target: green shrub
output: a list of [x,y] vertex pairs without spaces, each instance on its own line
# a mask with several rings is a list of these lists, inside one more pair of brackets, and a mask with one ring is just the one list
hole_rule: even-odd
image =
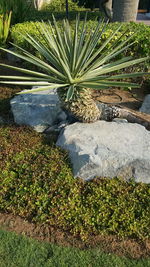
[[7,13],[1,14],[0,15],[0,46],[4,46],[6,45],[6,41],[7,41],[10,29],[11,18],[12,12]]
[[24,217],[36,222],[53,225],[69,231],[76,235],[77,233],[84,239],[90,235],[103,233],[108,234],[114,234],[125,237],[145,238],[149,236],[150,219],[149,215],[150,207],[150,185],[122,181],[116,178],[112,179],[99,179],[88,182],[84,182],[78,179],[74,179],[72,175],[70,166],[66,152],[62,151],[51,144],[51,146],[44,144],[41,135],[38,134],[25,127],[1,127],[0,130],[0,182],[1,186],[0,193],[0,209],[4,212],[10,212]]
[[13,24],[21,22],[23,22],[28,15],[30,11],[31,7],[31,4],[30,6],[29,2],[22,0],[1,0],[0,3],[0,14],[6,13],[10,13],[8,12],[12,11],[12,19],[11,23]]
[[[126,40],[128,36],[133,35],[132,40],[135,43],[128,50],[128,55],[131,55],[137,58],[142,57],[149,56],[150,54],[150,37],[149,39],[150,31],[150,27],[143,24],[137,24],[132,22],[130,23],[122,23],[122,26],[120,30],[109,44],[109,49],[113,42],[125,32],[127,33],[121,38],[121,42]],[[24,23],[15,25],[12,29],[11,32],[12,40],[13,38],[14,43],[24,48],[33,53],[33,49],[23,37],[23,36],[19,35],[18,32],[27,32],[34,37],[37,37],[37,39],[42,38],[39,34],[38,31],[38,22],[26,22]],[[117,29],[120,24],[121,23],[115,22],[117,23],[111,23],[107,26],[107,30],[103,35],[101,41],[105,41],[115,29]],[[96,22],[89,20],[87,23],[87,34],[88,36],[88,31],[92,31],[91,30],[96,24]],[[142,64],[142,69],[148,68],[149,66],[149,62]],[[121,56],[119,57],[124,57],[125,52],[119,55]],[[72,21],[71,24],[74,25],[74,21]],[[138,71],[139,69],[139,65],[136,70]],[[60,22],[60,26],[61,28],[61,24]],[[101,44],[100,42],[99,45]],[[108,48],[107,46],[106,49]]]
[[[128,36],[132,36],[131,42],[133,42],[133,45],[129,48],[128,49],[127,54],[124,51],[121,55],[120,53],[120,58],[124,56],[124,54],[138,58],[148,56],[150,55],[150,37],[149,39],[150,31],[150,27],[142,23],[138,24],[133,22],[130,22],[126,23],[122,23],[122,26],[120,30],[116,35],[110,44],[110,45],[113,44],[113,40],[115,42],[116,39],[120,37],[122,42],[126,40]],[[120,23],[116,22],[117,23],[112,23],[108,25],[106,34],[104,33],[102,40],[103,41],[104,41],[113,33],[115,29],[117,29]],[[150,65],[150,61],[146,61],[143,65],[143,63],[137,66],[134,66],[134,70],[137,71],[146,71],[149,69]],[[133,71],[132,67],[126,70],[128,72]],[[122,36],[123,32],[124,33],[126,34]]]
[[[66,18],[66,13],[65,11],[53,12],[48,11],[44,10],[36,11],[38,10],[33,10],[32,13],[30,12],[27,17],[26,20],[27,21],[41,21],[41,20],[45,21],[52,20],[52,14],[54,15],[57,21]],[[104,16],[102,12],[98,11],[93,11],[95,12],[88,11],[88,16],[88,20],[94,20],[99,17],[103,17]],[[78,12],[76,11],[70,11],[69,9],[69,20],[71,21],[75,20],[76,17]],[[85,15],[87,12],[85,9],[80,9],[80,16],[84,21]]]
[[[25,40],[22,34],[24,34],[25,35],[27,33],[35,38],[36,36],[36,38],[44,41],[42,37],[39,33],[38,26],[39,28],[40,22],[24,22],[26,23],[22,23],[16,24],[16,25],[12,27],[11,34],[13,40],[16,45],[18,45],[32,53],[34,53],[33,47],[31,47],[29,43]],[[21,34],[17,34],[20,32]]]
[[[59,12],[59,11],[61,12],[66,10],[66,1],[64,0],[52,0],[49,4],[45,4],[42,9],[43,10],[45,10],[53,12]],[[69,10],[70,11],[78,11],[80,9],[78,5],[76,5],[78,4],[72,1],[73,0],[68,0]]]

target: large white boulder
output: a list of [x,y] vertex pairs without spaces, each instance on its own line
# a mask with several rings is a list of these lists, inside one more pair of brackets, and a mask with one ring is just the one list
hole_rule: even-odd
[[79,177],[88,180],[97,177],[108,177],[110,178],[118,176],[127,180],[131,178],[138,182],[150,183],[150,132],[146,130],[143,126],[137,124],[97,121],[97,122],[88,124],[86,123],[75,123],[66,127],[62,132],[58,138],[57,145],[64,149],[68,150],[73,167],[73,172],[75,177]]
[[66,114],[62,111],[58,97],[58,96],[55,90],[47,90],[45,91],[41,91],[32,93],[22,94],[15,96],[11,101],[11,108],[14,118],[15,123],[19,125],[26,125],[34,127],[35,131],[42,132],[47,128],[55,123],[56,119],[61,121],[66,119]]
[[150,114],[150,94],[148,94],[145,98],[140,109],[140,112],[144,112],[145,113]]

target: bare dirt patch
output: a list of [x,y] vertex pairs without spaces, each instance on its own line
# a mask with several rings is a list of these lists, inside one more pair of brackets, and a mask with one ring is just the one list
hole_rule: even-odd
[[75,237],[69,233],[56,228],[49,225],[40,225],[32,223],[18,216],[12,215],[13,214],[0,213],[0,225],[1,229],[4,229],[8,231],[14,232],[42,241],[49,242],[64,246],[71,246],[82,249],[99,248],[103,251],[107,253],[111,253],[115,254],[119,256],[123,256],[134,259],[138,259],[150,257],[150,239],[142,241],[133,239],[121,239],[116,236],[112,235],[107,236],[103,235],[99,235],[95,236],[91,235],[91,237],[87,240],[83,242],[79,237]]
[[130,91],[125,91],[118,89],[113,89],[101,91],[95,91],[93,94],[94,99],[98,100],[97,101],[111,105],[115,105],[126,109],[133,112],[142,118],[148,121],[150,121],[150,115],[148,114],[139,112],[139,108],[140,108],[143,102],[146,95],[149,94],[150,94],[150,83],[146,83],[142,85],[141,88],[133,89]]

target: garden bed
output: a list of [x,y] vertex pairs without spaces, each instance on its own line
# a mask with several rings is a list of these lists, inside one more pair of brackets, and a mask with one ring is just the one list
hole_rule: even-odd
[[66,152],[56,148],[51,136],[47,136],[43,140],[43,135],[35,133],[30,129],[26,127],[6,126],[2,126],[0,130],[1,150],[0,162],[1,182],[1,186],[0,225],[5,229],[28,235],[37,239],[53,242],[64,245],[71,245],[82,248],[94,247],[98,246],[105,251],[134,258],[146,257],[150,255],[149,224],[149,185],[145,185],[141,183],[137,184],[132,182],[128,183],[115,178],[111,180],[104,178],[85,183],[78,179],[74,179],[72,175],[71,168]]
[[[146,257],[150,255],[150,239],[149,227],[150,223],[149,212],[149,185],[140,183],[126,182],[118,178],[110,179],[105,178],[95,179],[90,182],[84,182],[79,179],[74,179],[72,172],[71,165],[66,152],[55,147],[55,135],[44,135],[38,134],[28,127],[19,127],[14,125],[9,103],[10,99],[21,88],[0,86],[0,115],[7,121],[6,125],[0,125],[0,163],[1,181],[2,187],[1,191],[0,220],[0,225],[5,229],[22,233],[35,238],[65,245],[72,245],[83,248],[99,246],[105,251],[134,258]],[[131,91],[122,91],[110,88],[107,92],[101,92],[95,91],[93,97],[98,101],[110,104],[119,105],[130,109],[138,114],[138,110],[145,96],[149,91],[149,84],[143,84],[141,89],[135,89]],[[16,74],[12,71],[0,68],[1,73],[5,75]],[[143,114],[144,118],[150,121],[149,115]]]

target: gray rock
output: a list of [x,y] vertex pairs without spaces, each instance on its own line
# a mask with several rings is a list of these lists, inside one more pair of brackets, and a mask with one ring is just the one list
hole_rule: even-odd
[[118,118],[114,118],[113,121],[113,122],[120,123],[127,123],[129,122],[125,119]]
[[119,117],[120,110],[121,109],[115,106],[109,106],[108,104],[102,103],[97,102],[97,104],[96,102],[98,108],[100,112],[100,120],[111,121],[115,118],[118,117]]
[[150,94],[148,94],[145,98],[142,105],[140,109],[140,112],[144,112],[145,113],[150,114]]
[[57,93],[55,90],[47,90],[45,91],[41,91],[33,93],[29,93],[15,96],[11,101],[11,108],[14,118],[15,123],[19,124],[20,125],[26,125],[34,127],[35,130],[39,132],[43,131],[50,126],[54,124],[56,120],[60,121],[61,120],[66,120],[66,116],[65,112],[63,112],[60,106],[60,104]]
[[62,121],[58,124],[56,124],[52,126],[47,128],[44,132],[46,134],[48,134],[53,131],[59,133],[62,129],[68,125],[69,125],[69,124],[68,120],[64,120],[66,121]]
[[38,126],[34,126],[33,128],[36,132],[41,133],[45,132],[45,131],[47,128],[47,126],[41,125],[36,125]]
[[107,177],[111,178],[117,176],[127,180],[133,177],[136,182],[150,183],[150,132],[146,130],[143,126],[137,124],[127,123],[121,123],[101,121],[89,124],[87,123],[75,123],[66,127],[62,132],[58,138],[57,145],[69,151],[70,158],[73,165],[73,173],[75,177],[79,177],[85,180],[91,179],[95,177]]

